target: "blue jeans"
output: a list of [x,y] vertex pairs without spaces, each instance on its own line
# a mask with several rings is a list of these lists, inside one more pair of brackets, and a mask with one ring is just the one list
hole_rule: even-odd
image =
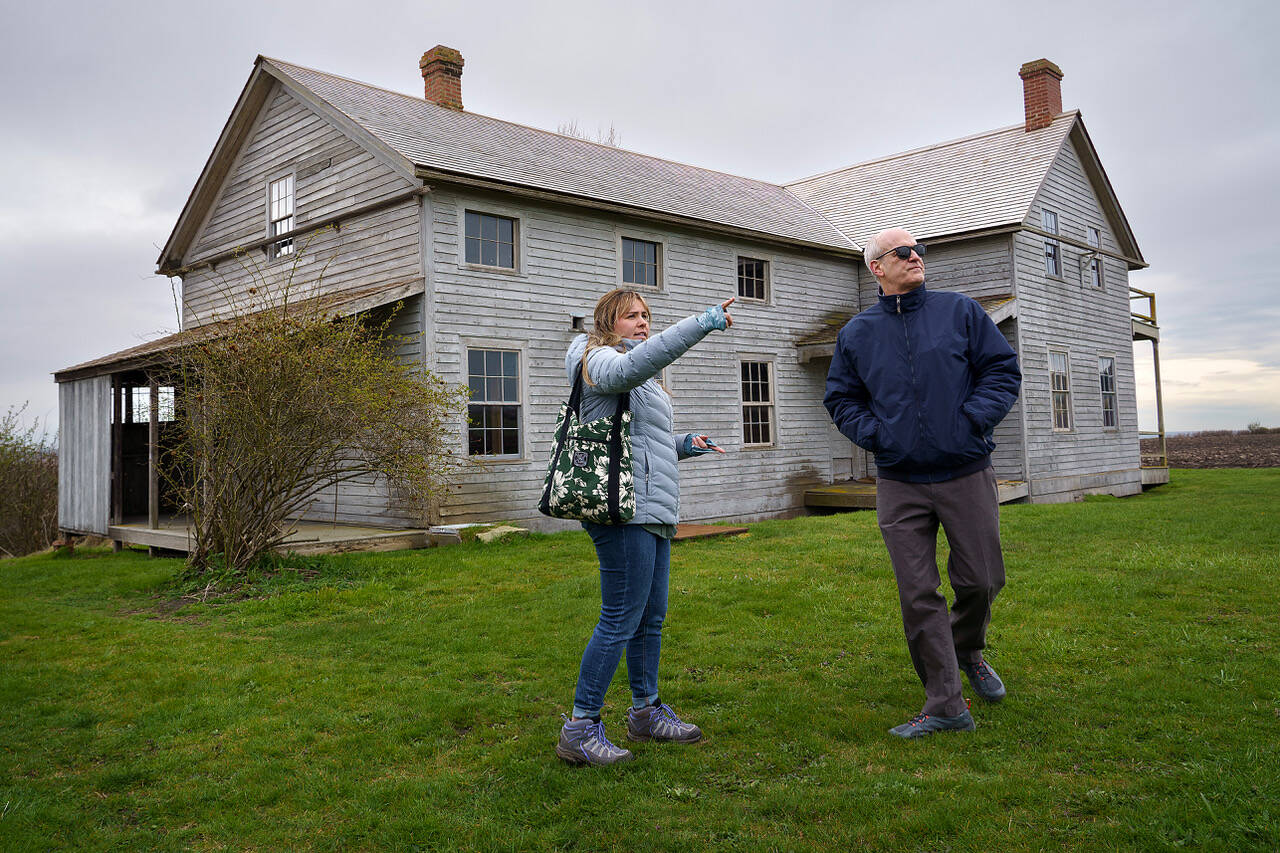
[[573,717],[594,717],[600,714],[605,694],[625,650],[634,707],[642,707],[656,699],[662,627],[667,609],[670,562],[670,541],[648,532],[639,525],[602,525],[586,522],[584,526],[594,542],[600,566],[602,607],[600,617],[583,655],[575,694]]

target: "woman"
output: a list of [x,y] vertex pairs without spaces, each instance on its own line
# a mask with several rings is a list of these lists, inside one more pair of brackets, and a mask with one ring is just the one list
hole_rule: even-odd
[[713,330],[725,330],[733,321],[727,310],[734,298],[687,318],[658,335],[649,336],[650,313],[644,298],[636,291],[616,289],[602,296],[595,308],[592,334],[579,336],[570,344],[564,364],[571,384],[580,369],[585,380],[580,409],[583,422],[614,415],[618,394],[630,391],[632,458],[637,507],[633,520],[619,526],[583,522],[595,545],[600,567],[602,606],[599,620],[583,654],[571,718],[566,719],[555,751],[561,758],[575,764],[607,765],[632,759],[632,753],[609,742],[600,716],[604,695],[625,649],[633,702],[627,717],[627,740],[692,743],[703,735],[697,726],[681,721],[658,696],[657,678],[662,626],[667,606],[671,540],[677,525],[679,492],[676,459],[712,452],[725,453],[703,434],[673,435],[671,399],[656,379],[658,373]]

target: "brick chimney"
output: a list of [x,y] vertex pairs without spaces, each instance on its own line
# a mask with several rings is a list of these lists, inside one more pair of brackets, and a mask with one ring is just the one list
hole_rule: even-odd
[[1018,74],[1023,81],[1025,117],[1025,130],[1029,132],[1049,126],[1055,117],[1062,112],[1061,86],[1060,82],[1064,75],[1057,65],[1045,58],[1023,64]]
[[425,86],[425,98],[442,106],[457,110],[462,110],[461,81],[464,59],[459,51],[442,45],[438,45],[424,53],[420,61],[420,67]]

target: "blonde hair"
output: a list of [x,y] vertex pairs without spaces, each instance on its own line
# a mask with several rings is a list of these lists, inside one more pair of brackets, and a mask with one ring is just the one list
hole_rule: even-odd
[[582,361],[582,371],[584,380],[590,385],[595,385],[587,370],[587,357],[592,349],[599,347],[617,348],[623,339],[614,331],[617,320],[630,309],[635,301],[639,301],[651,318],[652,314],[645,298],[635,290],[617,288],[601,296],[596,305],[593,317],[593,328],[589,334]]

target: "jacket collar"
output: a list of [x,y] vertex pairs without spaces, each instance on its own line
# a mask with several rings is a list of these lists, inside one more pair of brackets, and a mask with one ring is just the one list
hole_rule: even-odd
[[922,284],[907,293],[895,295],[886,295],[880,287],[877,288],[879,301],[883,309],[889,313],[899,313],[899,307],[902,314],[916,310],[924,304],[926,292],[926,284]]

